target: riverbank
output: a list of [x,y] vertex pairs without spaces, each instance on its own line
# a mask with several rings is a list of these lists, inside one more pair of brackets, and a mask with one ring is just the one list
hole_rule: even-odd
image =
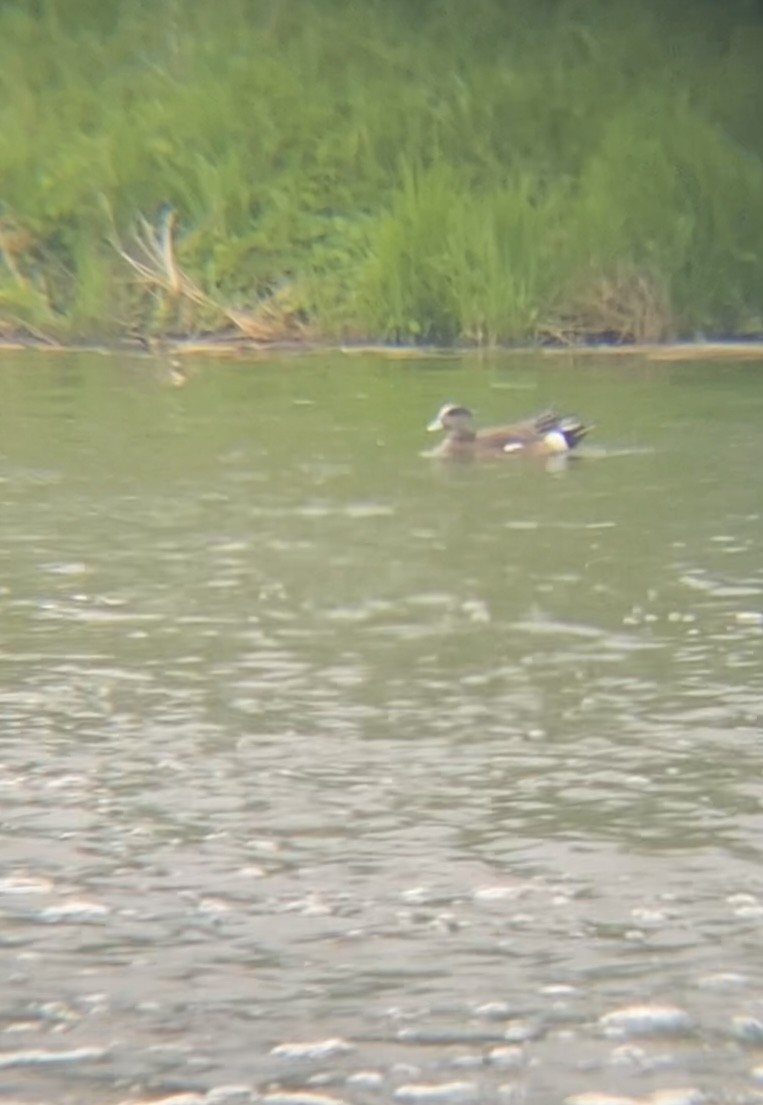
[[0,80],[4,92],[0,146],[0,335],[53,345],[95,338],[106,341],[234,332],[239,345],[383,342],[471,346],[659,343],[697,335],[748,338],[763,335],[763,140],[756,106],[763,99],[763,21],[750,4],[696,5],[689,20],[680,4],[588,1],[539,4],[525,0],[480,0],[465,19],[458,3],[325,3],[316,11],[275,0],[166,0],[148,5],[49,0],[34,7],[5,5],[0,12]]
[[174,341],[163,339],[140,341],[128,338],[105,343],[94,340],[84,343],[46,342],[31,340],[0,339],[0,355],[23,352],[58,354],[79,353],[105,355],[129,354],[134,356],[165,357],[177,364],[195,357],[236,358],[263,358],[324,356],[329,352],[348,358],[368,356],[383,357],[393,360],[411,360],[455,358],[462,360],[472,357],[483,358],[492,355],[557,359],[565,357],[639,359],[653,361],[722,361],[763,360],[763,341],[683,342],[549,346],[526,345],[481,347],[461,347],[412,344],[398,345],[360,343],[349,345],[291,341],[256,342],[213,339],[201,340],[194,339]]

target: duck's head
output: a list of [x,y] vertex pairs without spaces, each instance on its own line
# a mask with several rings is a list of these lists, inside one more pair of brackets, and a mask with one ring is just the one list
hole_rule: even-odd
[[435,417],[427,426],[429,432],[443,431],[456,433],[461,432],[467,432],[471,430],[473,416],[471,411],[467,408],[458,404],[448,403],[443,405]]

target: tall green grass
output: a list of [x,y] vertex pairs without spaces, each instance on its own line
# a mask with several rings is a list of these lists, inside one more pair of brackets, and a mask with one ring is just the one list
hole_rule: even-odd
[[[173,303],[160,288],[139,282],[109,242],[117,238],[129,249],[136,214],[150,218],[167,202],[179,213],[178,262],[211,299],[248,312],[273,297],[288,297],[290,312],[318,336],[491,343],[556,338],[628,338],[763,333],[763,133],[755,104],[763,103],[763,21],[744,0],[722,6],[659,0],[637,6],[622,0],[475,0],[467,7],[457,0],[327,0],[319,5],[271,0],[41,0],[0,5],[0,246],[0,328],[30,327],[66,335],[215,326],[213,314]],[[21,231],[27,246],[15,250],[11,231]]]

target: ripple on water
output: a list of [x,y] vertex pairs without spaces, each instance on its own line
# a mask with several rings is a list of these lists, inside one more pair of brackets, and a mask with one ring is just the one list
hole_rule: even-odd
[[13,1052],[7,1052],[0,1055],[0,1069],[7,1069],[23,1067],[43,1067],[83,1063],[88,1061],[103,1059],[109,1052],[109,1048],[85,1047],[66,1050],[56,1050],[36,1049]]
[[256,1099],[264,1105],[349,1105],[345,1100],[333,1095],[297,1089],[298,1090],[286,1090],[267,1093]]
[[677,1006],[653,1004],[626,1006],[608,1013],[599,1018],[599,1023],[607,1035],[663,1036],[686,1035],[694,1029],[694,1021],[688,1013]]
[[518,1045],[506,1045],[490,1049],[487,1054],[487,1061],[496,1067],[512,1069],[518,1069],[526,1065],[528,1058],[526,1050]]
[[[132,423],[99,363],[61,441],[6,405],[4,466],[17,448],[56,473],[54,490],[26,479],[4,505],[0,592],[6,603],[0,682],[3,953],[10,962],[0,989],[0,1056],[29,1101],[146,1105],[367,1105],[375,1100],[413,1105],[559,1105],[653,1105],[697,1105],[696,1078],[713,1101],[749,1101],[763,1082],[760,956],[760,669],[762,520],[756,481],[735,479],[720,453],[706,468],[707,391],[650,383],[638,432],[659,432],[665,403],[679,405],[681,447],[644,473],[644,458],[581,467],[556,481],[518,468],[432,475],[384,389],[362,400],[369,420],[356,439],[344,432],[361,411],[342,378],[311,369],[299,385],[321,413],[314,426],[295,419],[300,463],[295,464],[283,367],[190,380],[171,412],[152,394]],[[603,404],[617,412],[630,383],[620,376]],[[173,432],[146,438],[146,424],[158,414]],[[758,456],[763,442],[754,416],[746,449]],[[735,420],[735,455],[745,449],[743,425]],[[369,449],[388,410],[384,446]],[[417,389],[443,386],[418,376]]]
[[329,1057],[347,1053],[354,1050],[354,1045],[341,1038],[331,1038],[326,1040],[303,1042],[285,1042],[272,1047],[270,1054],[282,1058],[292,1060],[320,1060]]
[[741,1014],[732,1017],[730,1032],[731,1037],[741,1043],[755,1047],[763,1047],[763,1021],[756,1017]]
[[704,1105],[707,1099],[703,1091],[693,1087],[678,1087],[657,1090],[644,1096],[634,1097],[602,1092],[585,1092],[564,1098],[564,1105]]
[[564,1098],[564,1105],[638,1105],[638,1099],[630,1096],[593,1091],[591,1092],[585,1092]]
[[58,904],[49,906],[42,910],[39,915],[41,920],[49,923],[68,922],[86,923],[99,921],[111,912],[110,908],[102,903],[79,900],[70,900]]
[[144,1100],[129,1098],[130,1105],[250,1105],[255,1100],[261,1100],[251,1086],[237,1085],[224,1085],[214,1088],[207,1092],[185,1092],[175,1093],[162,1097],[152,1095]]
[[466,1081],[455,1081],[446,1083],[432,1084],[423,1083],[400,1085],[394,1092],[394,1100],[400,1102],[404,1105],[475,1105],[480,1099],[480,1088],[477,1083]]

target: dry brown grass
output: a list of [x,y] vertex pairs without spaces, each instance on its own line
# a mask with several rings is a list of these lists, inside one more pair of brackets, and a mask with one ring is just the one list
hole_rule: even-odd
[[231,307],[208,294],[183,271],[178,261],[176,248],[177,214],[170,208],[165,208],[153,223],[141,214],[137,216],[131,242],[123,246],[114,229],[112,236],[112,246],[136,275],[139,286],[156,301],[157,310],[164,319],[171,317],[182,319],[182,329],[189,332],[209,320],[214,328],[222,329],[231,324],[237,333],[250,341],[266,343],[306,337],[305,327],[294,308],[290,305],[288,287],[262,298],[251,310],[246,311]]
[[663,281],[656,275],[629,265],[618,265],[608,272],[593,272],[575,282],[564,297],[567,307],[558,317],[542,327],[539,335],[542,340],[568,344],[581,344],[593,342],[652,344],[672,340],[675,333],[669,293]]

